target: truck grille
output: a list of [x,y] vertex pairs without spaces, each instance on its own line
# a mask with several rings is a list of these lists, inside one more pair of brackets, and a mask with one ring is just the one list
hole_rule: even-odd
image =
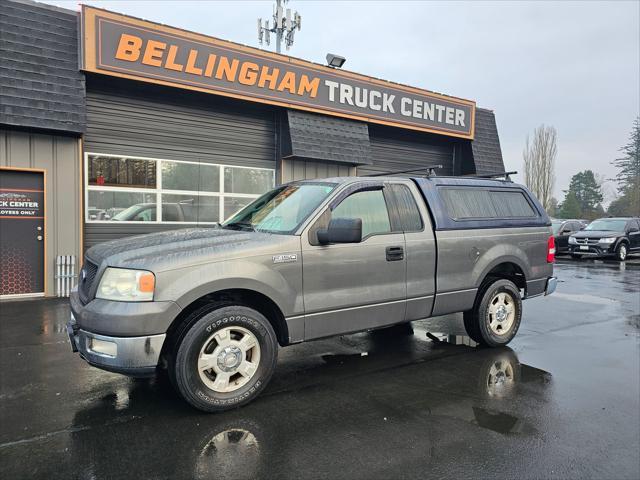
[[92,285],[94,281],[98,270],[98,266],[90,261],[86,260],[84,266],[80,272],[80,276],[78,284],[78,289],[80,300],[85,304],[89,298],[89,294]]

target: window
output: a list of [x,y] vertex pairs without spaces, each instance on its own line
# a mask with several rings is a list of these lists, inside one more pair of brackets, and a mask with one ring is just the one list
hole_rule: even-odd
[[89,185],[135,188],[156,188],[156,169],[154,161],[138,159],[93,155],[88,165],[88,172],[87,176]]
[[406,232],[413,232],[422,230],[423,226],[422,219],[414,197],[409,189],[406,185],[394,184],[389,185],[392,194],[395,200],[400,218],[402,230]]
[[511,218],[534,217],[536,214],[532,207],[522,192],[516,191],[491,191],[489,194],[496,209],[497,215],[498,217],[507,218]]
[[626,220],[614,219],[603,219],[595,220],[588,225],[585,229],[587,231],[610,231],[621,232],[625,231]]
[[86,179],[85,216],[86,222],[124,222],[215,223],[231,216],[274,186],[274,169],[227,166],[198,162],[143,158],[87,153],[85,157]]
[[293,233],[302,223],[327,197],[335,189],[335,184],[331,183],[320,182],[313,183],[290,184],[274,189],[261,197],[223,224],[224,228],[264,231],[281,234]]
[[488,189],[469,187],[465,188],[441,188],[439,191],[451,219],[513,218],[535,217],[537,214],[522,192],[518,191],[497,190],[493,191]]
[[367,191],[357,192],[348,197],[335,208],[332,213],[332,218],[362,218],[362,237],[364,238],[371,234],[384,233],[389,233],[391,229],[388,211],[382,190],[375,190],[373,191]]
[[162,188],[168,190],[181,190],[194,191],[219,192],[219,166],[201,163],[187,163],[171,161],[162,161]]

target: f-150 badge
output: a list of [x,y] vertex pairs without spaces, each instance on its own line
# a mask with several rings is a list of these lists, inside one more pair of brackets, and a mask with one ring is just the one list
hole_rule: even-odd
[[297,254],[282,254],[280,255],[273,255],[272,258],[274,264],[281,263],[285,263],[296,262],[297,260]]

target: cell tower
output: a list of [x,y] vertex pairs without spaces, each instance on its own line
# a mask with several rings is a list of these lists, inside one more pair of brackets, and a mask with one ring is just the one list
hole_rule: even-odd
[[265,20],[263,25],[263,18],[258,18],[258,40],[260,45],[263,45],[263,42],[270,46],[270,33],[276,34],[276,52],[281,54],[281,45],[284,37],[286,48],[288,51],[294,42],[294,32],[301,29],[301,16],[297,11],[293,13],[293,16],[290,8],[286,8],[286,15],[284,5],[288,4],[288,0],[276,0],[276,3],[273,7],[273,27],[270,28],[270,24],[269,20]]

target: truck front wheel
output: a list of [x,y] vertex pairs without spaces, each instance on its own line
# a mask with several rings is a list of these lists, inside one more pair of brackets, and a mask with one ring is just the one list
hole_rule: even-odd
[[208,412],[216,412],[238,407],[251,401],[265,388],[275,369],[278,346],[275,333],[269,321],[260,313],[250,308],[242,306],[226,306],[205,314],[193,323],[177,346],[169,366],[176,388],[184,399],[196,408]]
[[498,347],[508,344],[516,334],[520,325],[522,312],[522,304],[519,291],[514,283],[506,279],[494,279],[484,283],[479,290],[473,309],[464,313],[464,325],[469,337],[480,344],[492,347]]

